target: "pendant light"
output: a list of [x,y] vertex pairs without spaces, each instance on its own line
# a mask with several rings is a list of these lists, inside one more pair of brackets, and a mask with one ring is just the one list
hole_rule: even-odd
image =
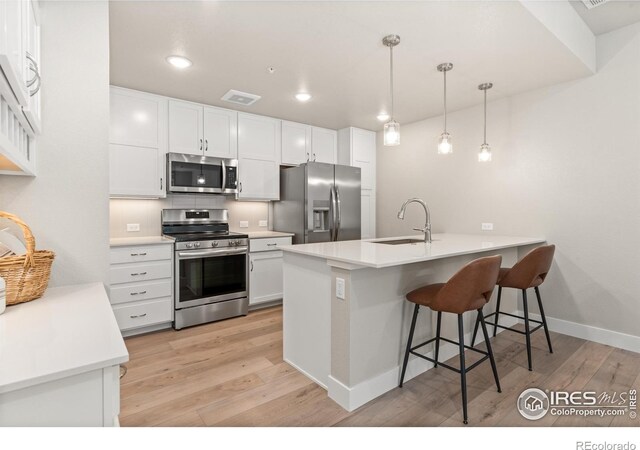
[[486,136],[487,122],[487,90],[492,88],[493,84],[491,83],[483,83],[478,86],[478,89],[484,91],[484,139],[479,151],[478,158],[478,162],[490,162],[492,159],[491,149],[487,142]]
[[400,37],[397,35],[389,35],[384,37],[382,41],[385,46],[389,47],[390,51],[390,96],[391,104],[390,119],[384,126],[384,130],[383,134],[384,138],[384,146],[396,146],[400,144],[400,124],[394,120],[394,108],[393,75],[393,48],[400,43]]
[[448,63],[443,63],[437,66],[437,70],[443,73],[444,79],[444,132],[440,136],[438,146],[438,154],[448,154],[452,153],[452,146],[451,137],[447,130],[447,112],[446,79],[446,75],[448,71],[452,70],[454,64]]

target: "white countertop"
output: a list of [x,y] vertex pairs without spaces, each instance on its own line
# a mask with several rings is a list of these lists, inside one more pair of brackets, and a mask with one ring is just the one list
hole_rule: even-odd
[[259,231],[247,232],[249,239],[260,239],[267,238],[286,237],[290,237],[294,236],[294,233],[282,232],[274,231],[270,231]]
[[175,241],[173,238],[162,236],[143,236],[139,237],[111,238],[110,245],[112,247],[126,246],[147,245],[154,245],[171,244]]
[[416,239],[423,239],[425,235],[408,236],[388,238],[293,245],[279,248],[286,252],[296,253],[364,267],[383,268],[468,254],[484,252],[506,248],[543,243],[545,239],[541,238],[484,235],[444,234],[433,234],[433,241],[430,245],[422,242],[416,244],[392,245],[376,243],[371,241],[403,239],[407,238]]
[[42,298],[26,303],[8,307],[0,317],[0,394],[90,371],[119,364],[128,361],[128,353],[102,283],[68,286],[48,289]]

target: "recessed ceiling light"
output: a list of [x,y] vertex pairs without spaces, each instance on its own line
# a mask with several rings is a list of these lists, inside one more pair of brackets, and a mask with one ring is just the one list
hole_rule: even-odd
[[311,99],[311,95],[307,93],[299,93],[295,96],[297,100],[301,102],[305,102]]
[[388,121],[390,117],[389,114],[385,113],[381,113],[377,115],[377,119],[382,122]]
[[185,57],[174,55],[170,56],[169,55],[166,59],[168,63],[169,63],[175,67],[180,69],[184,69],[189,67],[192,66],[192,61],[191,61]]

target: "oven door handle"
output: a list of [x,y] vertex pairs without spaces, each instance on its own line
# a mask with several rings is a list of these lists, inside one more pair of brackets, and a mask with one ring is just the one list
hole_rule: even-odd
[[224,249],[214,250],[198,251],[194,251],[178,252],[177,254],[179,259],[183,260],[186,259],[193,259],[205,257],[213,257],[230,255],[243,254],[247,254],[247,247],[240,247],[230,250]]

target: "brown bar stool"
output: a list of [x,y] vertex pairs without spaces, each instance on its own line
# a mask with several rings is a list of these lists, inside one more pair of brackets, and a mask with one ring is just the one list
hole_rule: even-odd
[[[463,423],[468,424],[467,404],[466,373],[489,358],[498,392],[501,392],[499,380],[494,357],[490,344],[482,310],[483,306],[489,301],[498,277],[502,257],[498,255],[474,260],[466,265],[450,278],[449,282],[427,285],[412,291],[406,295],[407,300],[415,304],[410,331],[407,343],[399,386],[402,387],[410,353],[433,363],[436,367],[440,365],[461,375],[461,384],[463,408]],[[436,337],[413,347],[412,342],[418,313],[420,306],[425,306],[437,312],[437,322]],[[463,312],[476,310],[478,314],[478,320],[481,325],[487,346],[487,353],[464,344]],[[438,362],[440,340],[459,345],[460,369]],[[457,314],[458,318],[458,342],[440,337],[442,312]],[[466,368],[464,354],[465,348],[481,354],[485,357]],[[416,352],[415,350],[435,341],[435,360]]]
[[[552,264],[555,249],[555,245],[548,245],[535,248],[526,255],[511,268],[500,268],[498,283],[498,293],[496,311],[486,316],[486,319],[495,315],[495,323],[487,322],[494,327],[493,332],[494,338],[498,327],[526,335],[526,342],[529,371],[532,371],[532,356],[530,335],[543,326],[550,353],[553,353],[551,341],[539,290],[539,286],[544,282]],[[500,311],[501,292],[503,287],[521,289],[523,297],[523,307],[524,317]],[[527,296],[526,290],[534,287],[542,321],[529,319]],[[497,324],[500,314],[524,320],[525,326],[525,332]],[[471,345],[474,344],[480,322],[476,321]],[[530,329],[530,321],[539,324],[534,328]]]

